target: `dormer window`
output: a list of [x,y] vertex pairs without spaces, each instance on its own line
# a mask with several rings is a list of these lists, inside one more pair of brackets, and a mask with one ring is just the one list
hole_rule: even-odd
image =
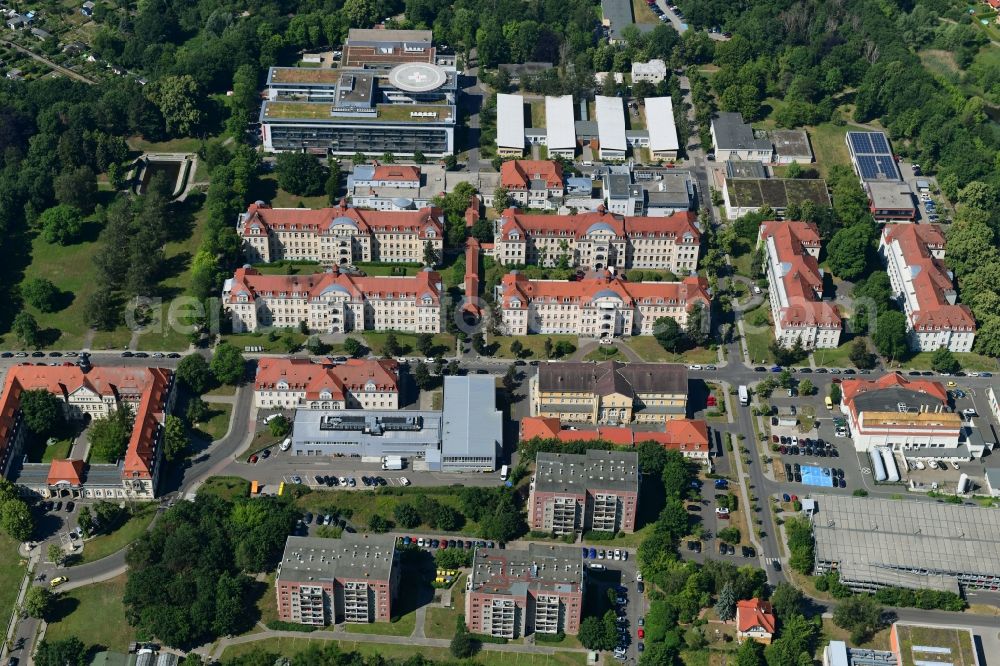
[[276,387],[278,390],[288,390],[289,386],[287,382],[283,380],[279,380],[281,381],[277,382]]
[[332,399],[332,395],[330,391],[325,389],[320,393],[320,399],[323,400],[330,400]]

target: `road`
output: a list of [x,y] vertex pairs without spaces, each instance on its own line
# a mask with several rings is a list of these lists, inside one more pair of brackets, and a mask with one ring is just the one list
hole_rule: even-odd
[[89,84],[94,84],[94,81],[78,73],[63,67],[48,59],[38,54],[15,43],[0,39],[0,43],[17,50],[44,64],[55,71],[78,81]]

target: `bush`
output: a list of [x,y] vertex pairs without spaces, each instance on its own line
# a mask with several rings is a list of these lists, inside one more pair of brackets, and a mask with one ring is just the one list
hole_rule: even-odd
[[788,545],[791,555],[789,565],[796,571],[803,574],[811,573],[814,562],[814,543],[811,526],[808,520],[801,518],[792,518],[785,522],[785,527],[788,538]]
[[534,638],[536,642],[549,643],[559,643],[565,640],[565,634],[561,631],[555,634],[534,633]]
[[323,627],[321,627],[277,620],[271,620],[266,623],[266,626],[270,629],[278,631],[294,631],[306,633],[314,631]]

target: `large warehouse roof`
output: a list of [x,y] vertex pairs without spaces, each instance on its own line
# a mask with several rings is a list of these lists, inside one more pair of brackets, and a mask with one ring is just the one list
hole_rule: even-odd
[[551,150],[573,150],[576,146],[576,140],[573,99],[572,95],[565,95],[561,96],[545,96],[545,108],[547,139],[547,147]]
[[870,582],[882,585],[900,585],[941,589],[956,589],[958,574],[1000,576],[1000,513],[987,508],[925,502],[823,495],[816,497],[818,511],[813,520],[817,561],[838,563],[842,578],[849,581]]
[[598,125],[599,140],[601,149],[606,150],[627,151],[625,132],[625,117],[621,98],[615,97],[596,96],[596,113]]
[[521,95],[497,94],[497,145],[506,148],[523,148],[525,140],[524,131],[525,127],[524,120],[524,101]]
[[646,120],[649,133],[649,150],[653,152],[679,150],[679,145],[673,110],[672,99],[668,97],[654,97],[645,99]]

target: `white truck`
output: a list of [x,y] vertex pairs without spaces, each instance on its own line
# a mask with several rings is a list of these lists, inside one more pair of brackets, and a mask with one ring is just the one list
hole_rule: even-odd
[[400,470],[404,469],[404,459],[400,456],[383,456],[381,468],[384,470]]

